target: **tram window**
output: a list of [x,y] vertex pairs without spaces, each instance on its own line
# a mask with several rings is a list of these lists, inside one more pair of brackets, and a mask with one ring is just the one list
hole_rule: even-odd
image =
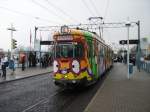
[[100,56],[104,57],[105,55],[104,47],[101,45]]
[[73,44],[72,42],[71,44],[69,43],[70,44],[66,43],[64,44],[60,44],[56,45],[56,52],[55,50],[56,54],[56,58],[62,58],[60,57],[67,58],[79,58],[83,56],[83,50],[84,52],[83,47],[83,45],[79,43]]
[[100,58],[102,55],[103,50],[102,52],[102,46],[100,42],[100,47],[99,54]]
[[83,56],[83,52],[84,50],[83,49],[83,45],[81,44],[77,44],[77,46],[76,44],[74,48],[75,48],[74,52],[75,50],[75,57],[79,57],[79,58]]
[[91,58],[96,55],[96,45],[95,44],[97,43],[92,40],[88,40],[87,42],[88,46],[88,57]]
[[89,56],[90,58],[93,57],[93,52],[94,52],[92,48],[93,47],[92,44],[89,44]]

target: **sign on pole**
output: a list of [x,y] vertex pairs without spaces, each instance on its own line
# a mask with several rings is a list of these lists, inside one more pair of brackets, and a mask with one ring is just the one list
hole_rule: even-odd
[[[131,39],[133,40],[129,40],[129,44],[138,44],[139,40],[135,39]],[[125,45],[123,44],[127,44],[127,40],[121,40],[120,39],[119,44]]]

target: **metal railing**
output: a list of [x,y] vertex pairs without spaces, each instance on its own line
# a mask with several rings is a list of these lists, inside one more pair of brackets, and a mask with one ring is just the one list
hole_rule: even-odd
[[145,60],[140,62],[141,66],[140,68],[147,72],[148,73],[150,73],[150,60]]

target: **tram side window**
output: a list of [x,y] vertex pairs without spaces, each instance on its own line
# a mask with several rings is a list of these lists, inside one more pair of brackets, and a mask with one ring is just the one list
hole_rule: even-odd
[[104,57],[104,48],[101,44],[100,55],[102,57]]
[[103,48],[101,44],[100,46],[100,57],[104,56],[103,55],[103,49],[101,48]]
[[100,57],[101,47],[101,43],[99,43],[98,46],[98,61],[100,61]]
[[98,42],[96,40],[94,48],[94,56],[97,56],[98,54]]
[[104,54],[106,60],[107,58],[107,49],[105,45],[104,47]]
[[90,58],[93,57],[93,52],[92,45],[91,44],[87,45],[89,46],[88,49],[89,47],[88,51],[89,49],[88,55]]
[[106,46],[106,57],[108,60],[108,48]]

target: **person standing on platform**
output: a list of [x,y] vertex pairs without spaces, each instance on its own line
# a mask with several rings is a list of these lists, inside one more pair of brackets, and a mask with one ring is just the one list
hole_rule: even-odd
[[21,59],[22,67],[22,71],[26,70],[25,69],[25,55],[22,55]]
[[3,73],[2,77],[6,78],[6,68],[7,64],[6,66],[8,59],[7,61],[7,57],[2,56],[1,61],[1,65],[2,73]]
[[9,69],[13,70],[12,71],[11,75],[13,75],[15,70],[15,66],[14,59],[12,57],[9,62]]
[[28,62],[29,60],[29,67],[32,67],[32,62],[33,56],[31,51],[29,54]]

